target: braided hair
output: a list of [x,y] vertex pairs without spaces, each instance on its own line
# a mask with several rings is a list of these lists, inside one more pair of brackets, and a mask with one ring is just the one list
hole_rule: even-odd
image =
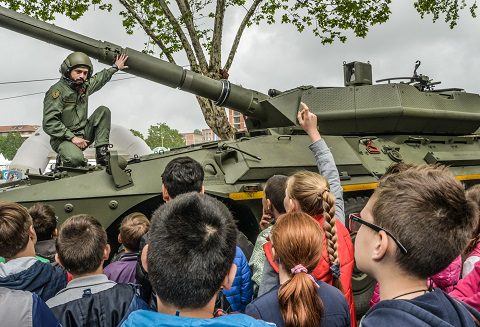
[[291,199],[297,200],[302,211],[312,216],[323,214],[324,220],[323,228],[327,242],[327,251],[330,263],[330,271],[333,277],[333,285],[341,290],[343,289],[339,279],[340,275],[340,266],[338,252],[338,242],[335,212],[335,197],[330,191],[330,186],[324,177],[317,173],[306,171],[300,171],[290,176],[287,182],[286,196]]

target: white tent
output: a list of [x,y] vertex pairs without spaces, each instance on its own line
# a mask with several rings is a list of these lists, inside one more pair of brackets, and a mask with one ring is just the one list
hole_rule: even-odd
[[2,166],[9,165],[10,163],[10,161],[6,159],[2,153],[0,153],[0,166]]

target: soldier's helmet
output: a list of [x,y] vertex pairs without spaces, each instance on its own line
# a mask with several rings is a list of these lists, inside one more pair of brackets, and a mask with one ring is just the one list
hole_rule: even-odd
[[72,69],[79,67],[85,67],[89,70],[88,74],[88,78],[90,78],[93,72],[93,65],[89,57],[85,53],[79,52],[74,52],[69,55],[66,58],[62,63],[59,70],[62,75],[68,77]]

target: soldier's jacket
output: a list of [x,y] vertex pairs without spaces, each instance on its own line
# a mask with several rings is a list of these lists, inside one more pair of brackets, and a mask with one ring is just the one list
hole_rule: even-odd
[[51,136],[53,142],[55,140],[59,141],[70,140],[77,134],[82,134],[87,122],[88,108],[88,96],[102,88],[111,78],[117,70],[113,68],[109,68],[101,71],[91,77],[84,85],[84,93],[79,92],[71,88],[62,78],[47,91],[44,99],[43,128],[46,133]]

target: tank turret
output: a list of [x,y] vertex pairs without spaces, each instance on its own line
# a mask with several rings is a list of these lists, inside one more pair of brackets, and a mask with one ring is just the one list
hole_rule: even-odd
[[0,6],[0,26],[74,51],[81,51],[105,64],[111,64],[118,53],[125,53],[129,56],[128,63],[128,73],[174,88],[210,99],[220,106],[229,107],[246,115],[249,130],[292,126],[297,124],[296,116],[300,101],[307,103],[312,111],[319,116],[319,128],[322,133],[333,135],[409,134],[463,135],[472,133],[480,127],[480,96],[458,90],[445,93],[422,89],[408,83],[392,83],[372,86],[372,73],[370,64],[356,62],[344,64],[345,87],[318,88],[311,86],[302,86],[283,92],[273,92],[271,96],[233,84],[227,80],[215,80],[130,48],[124,48],[113,43],[97,40],[15,12]]

